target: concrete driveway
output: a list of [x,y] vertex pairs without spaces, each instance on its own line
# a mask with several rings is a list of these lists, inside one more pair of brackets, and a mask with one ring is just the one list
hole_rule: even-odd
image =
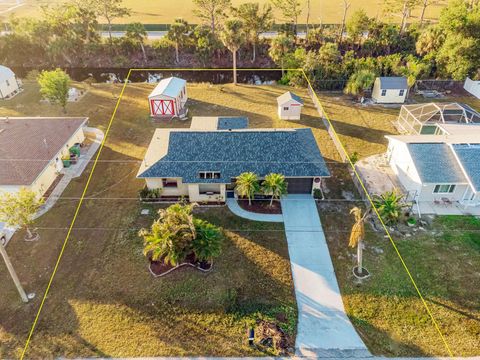
[[296,343],[296,349],[297,355],[304,356],[338,357],[366,357],[371,356],[366,347],[346,315],[323,230],[314,199],[308,195],[289,195],[282,200],[282,209],[296,295],[299,316]]

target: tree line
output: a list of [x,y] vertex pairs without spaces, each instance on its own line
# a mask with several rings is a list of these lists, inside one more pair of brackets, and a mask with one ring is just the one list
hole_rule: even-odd
[[[62,4],[43,7],[41,18],[11,18],[9,22],[12,32],[0,38],[0,61],[8,65],[43,68],[52,67],[229,67],[264,67],[276,65],[282,68],[303,68],[319,86],[326,81],[350,82],[350,87],[357,93],[372,76],[404,75],[411,83],[420,78],[449,78],[462,81],[466,76],[480,78],[480,6],[477,0],[452,0],[442,9],[438,22],[434,24],[425,22],[425,9],[436,0],[389,0],[386,7],[388,16],[399,18],[397,23],[383,21],[377,17],[369,17],[364,10],[349,12],[350,5],[348,0],[342,2],[343,20],[338,28],[309,23],[310,1],[303,5],[297,0],[274,0],[262,6],[255,2],[246,2],[236,7],[232,6],[231,0],[193,0],[199,24],[193,25],[182,19],[175,19],[164,39],[149,41],[144,26],[139,23],[127,24],[125,36],[115,37],[112,33],[112,22],[128,17],[131,10],[123,6],[122,0],[69,0]],[[270,39],[260,36],[275,24],[274,10],[282,16],[278,35]],[[297,36],[298,19],[307,6],[306,37]],[[296,73],[286,71],[281,80],[285,83],[297,84],[303,80]],[[103,39],[98,31],[100,21],[106,23],[108,36]],[[421,14],[417,22],[411,23],[411,12],[420,7]]]

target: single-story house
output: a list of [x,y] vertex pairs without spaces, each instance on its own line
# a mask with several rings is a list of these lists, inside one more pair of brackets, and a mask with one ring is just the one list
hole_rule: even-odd
[[458,132],[452,135],[414,135],[386,136],[389,142],[387,153],[387,159],[390,166],[404,188],[417,203],[438,203],[445,202],[458,203],[465,206],[480,206],[480,126],[472,125],[471,133],[467,135]]
[[374,83],[372,94],[372,99],[377,103],[404,103],[406,99],[408,92],[408,87],[407,78],[403,77],[377,77]]
[[467,77],[464,84],[464,89],[471,94],[477,98],[480,99],[480,80],[473,80]]
[[[243,172],[254,172],[261,178],[272,172],[284,174],[288,183],[288,192],[311,194],[313,190],[320,187],[322,178],[329,176],[329,172],[312,132],[311,129],[247,129],[248,122],[245,118],[219,117],[193,118],[192,123],[195,127],[187,129],[156,129],[136,178],[145,179],[147,187],[151,189],[162,189],[162,197],[188,197],[190,201],[201,202],[224,202],[226,198],[234,196],[235,178]],[[198,125],[203,123],[207,125],[203,129]]]
[[289,91],[281,95],[282,96],[277,97],[278,115],[280,119],[289,120],[300,120],[302,108],[304,104],[303,100],[299,96]]
[[28,188],[42,196],[54,182],[58,175],[63,168],[62,157],[70,154],[70,148],[77,143],[82,143],[85,138],[83,129],[89,118],[73,118],[13,117],[7,118],[0,118],[0,192],[17,192],[21,187]]
[[150,113],[152,117],[167,117],[182,116],[186,114],[185,105],[188,99],[186,87],[186,80],[175,77],[170,77],[161,80],[150,94],[148,97],[149,101]]
[[12,97],[18,93],[21,89],[21,85],[19,81],[18,82],[14,73],[10,68],[0,65],[0,99],[7,99]]

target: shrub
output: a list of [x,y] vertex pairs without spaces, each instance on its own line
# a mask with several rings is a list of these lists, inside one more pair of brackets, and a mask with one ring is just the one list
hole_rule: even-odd
[[155,200],[160,198],[162,193],[162,189],[158,188],[152,189],[150,189],[146,186],[139,191],[139,195],[141,200]]
[[313,192],[314,198],[318,199],[323,198],[323,197],[322,193],[320,189],[314,189]]

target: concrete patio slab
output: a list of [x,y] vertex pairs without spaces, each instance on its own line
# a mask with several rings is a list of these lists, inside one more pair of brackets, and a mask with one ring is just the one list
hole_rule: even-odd
[[371,356],[363,342],[351,324],[345,312],[340,292],[315,202],[311,195],[288,195],[282,202],[282,208],[288,245],[299,315],[296,343],[296,355],[300,356],[364,357]]

